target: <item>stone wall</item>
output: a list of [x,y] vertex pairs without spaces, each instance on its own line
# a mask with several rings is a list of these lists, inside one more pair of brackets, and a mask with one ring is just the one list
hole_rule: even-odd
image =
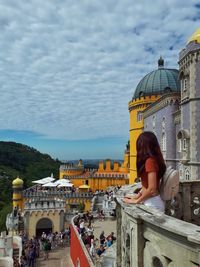
[[162,267],[195,267],[200,265],[200,230],[198,226],[170,217],[154,209],[149,208],[142,205],[132,205],[124,204],[120,197],[117,200],[117,237],[118,235],[117,244],[117,267]]

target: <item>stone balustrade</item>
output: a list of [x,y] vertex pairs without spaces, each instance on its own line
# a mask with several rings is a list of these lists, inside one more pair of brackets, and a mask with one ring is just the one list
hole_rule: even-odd
[[198,225],[200,225],[200,181],[196,180],[194,181],[181,181],[178,195],[175,197],[174,201],[168,201],[166,204],[166,214],[176,218],[179,219]]
[[116,266],[119,267],[150,267],[193,267],[200,266],[200,230],[198,226],[177,219],[166,215],[154,209],[146,207],[143,205],[137,205],[125,204],[122,200],[122,198],[118,194],[117,199],[117,259]]

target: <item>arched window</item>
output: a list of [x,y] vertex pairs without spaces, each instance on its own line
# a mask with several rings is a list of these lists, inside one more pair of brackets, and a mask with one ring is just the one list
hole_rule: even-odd
[[179,168],[179,176],[181,181],[183,179],[182,174],[183,173],[181,168],[180,170]]
[[137,121],[142,121],[143,116],[142,115],[142,111],[138,111],[137,114]]
[[164,153],[166,150],[166,134],[164,131],[162,134],[162,144],[161,142],[162,146],[161,144],[162,150]]
[[185,152],[187,149],[187,141],[184,137],[183,142],[182,148]]
[[163,117],[162,122],[162,132],[164,132],[166,127],[166,124],[165,117]]
[[185,175],[185,180],[190,180],[190,174],[189,170],[186,170]]
[[152,124],[153,131],[155,131],[155,127],[156,121],[155,115],[154,117],[153,115]]

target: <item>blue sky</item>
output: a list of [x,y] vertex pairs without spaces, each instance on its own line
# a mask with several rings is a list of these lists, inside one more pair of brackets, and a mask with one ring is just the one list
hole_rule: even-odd
[[126,143],[129,137],[129,123],[128,102],[132,97],[137,84],[145,74],[157,68],[157,59],[162,55],[168,68],[177,68],[178,54],[194,31],[200,26],[200,7],[198,1],[163,0],[154,0],[153,6],[149,0],[134,1],[130,0],[117,1],[111,0],[94,1],[88,0],[75,1],[71,0],[32,0],[6,1],[0,0],[0,27],[1,31],[0,54],[0,93],[1,97],[0,114],[0,140],[10,140],[23,143],[34,147],[41,151],[61,159],[96,158],[122,158]]

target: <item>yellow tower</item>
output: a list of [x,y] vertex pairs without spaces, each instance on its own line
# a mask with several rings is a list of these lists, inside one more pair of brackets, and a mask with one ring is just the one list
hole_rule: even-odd
[[137,99],[135,99],[129,102],[130,122],[130,178],[129,182],[130,184],[134,183],[135,179],[137,178],[136,159],[136,142],[139,135],[143,132],[144,126],[143,116],[143,112],[148,106],[150,104],[157,100],[159,96],[155,96],[149,97],[151,96],[147,96],[145,97],[141,97]]
[[23,180],[18,177],[14,180],[13,180],[12,184],[13,190],[13,208],[18,207],[19,209],[23,209],[23,194],[22,196],[23,188],[23,182],[24,184]]
[[153,71],[149,73],[141,80],[137,86],[133,97],[128,106],[130,115],[130,177],[129,184],[135,183],[134,182],[137,177],[136,158],[136,142],[139,135],[143,132],[144,128],[144,124],[143,111],[151,104],[158,100],[163,94],[171,92],[176,92],[179,86],[178,77],[178,70],[174,69],[170,69],[164,68],[164,61],[161,56],[158,62],[158,69]]
[[130,163],[130,142],[129,140],[127,146],[126,144],[126,149],[124,153],[124,160],[122,164],[119,168],[119,172],[129,173]]

